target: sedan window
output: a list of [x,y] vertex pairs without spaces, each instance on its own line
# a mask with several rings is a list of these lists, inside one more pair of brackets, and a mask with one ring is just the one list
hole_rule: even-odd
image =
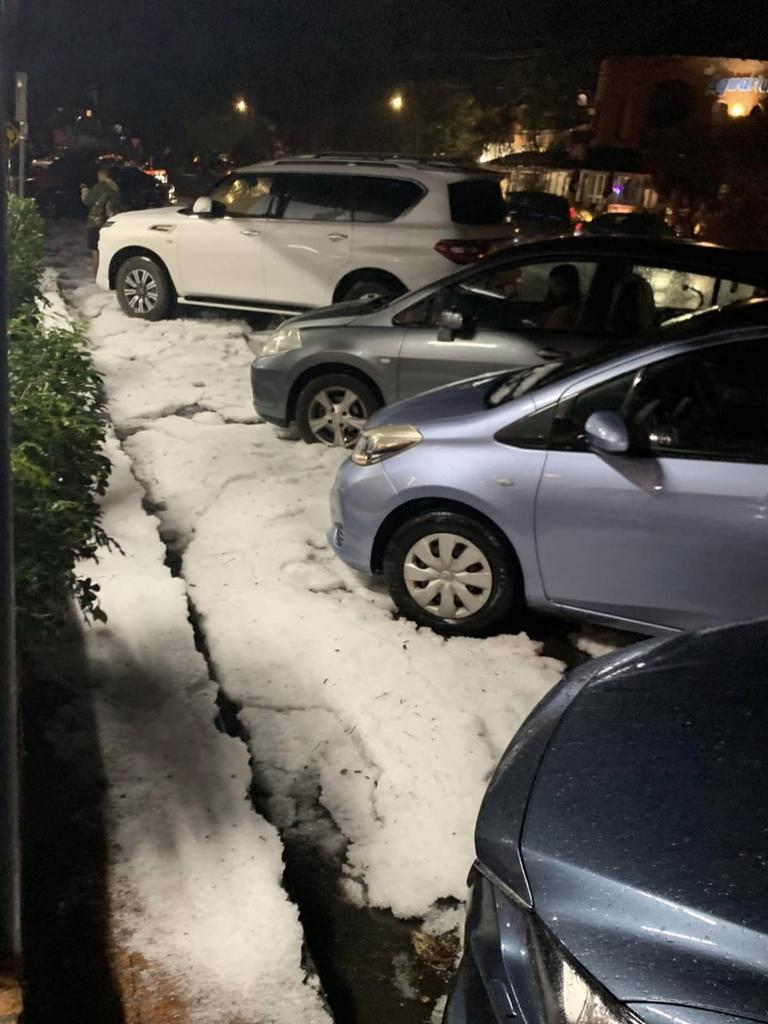
[[686,313],[704,310],[716,305],[727,305],[754,297],[762,292],[756,286],[714,276],[666,267],[635,265],[632,274],[645,283],[653,312],[654,322],[661,323]]
[[475,329],[510,330],[522,328],[536,328],[546,331],[578,331],[586,329],[585,317],[597,271],[596,262],[575,260],[566,262],[552,262],[525,264],[508,264],[488,269],[454,284],[443,293],[442,302],[436,302],[432,314],[434,325],[443,308],[459,311]]

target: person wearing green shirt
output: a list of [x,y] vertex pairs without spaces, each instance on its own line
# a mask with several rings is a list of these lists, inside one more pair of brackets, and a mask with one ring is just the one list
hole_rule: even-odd
[[87,249],[91,252],[94,275],[98,272],[99,257],[98,248],[100,230],[107,220],[121,211],[121,199],[119,187],[112,177],[111,168],[105,165],[98,167],[96,184],[90,188],[86,185],[81,185],[81,198],[88,211],[86,230]]

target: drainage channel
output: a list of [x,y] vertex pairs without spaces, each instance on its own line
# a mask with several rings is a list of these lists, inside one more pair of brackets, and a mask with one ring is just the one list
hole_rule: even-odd
[[[453,936],[425,941],[417,921],[401,920],[388,912],[355,905],[345,897],[341,885],[345,846],[336,826],[318,800],[312,810],[314,826],[281,831],[284,854],[284,888],[299,911],[305,938],[308,968],[317,974],[336,1024],[431,1024],[437,1001],[446,993],[458,948],[458,939]],[[188,616],[198,650],[205,658],[210,678],[218,687],[216,727],[249,745],[250,739],[239,717],[239,706],[229,699],[219,684],[196,609],[188,594]],[[270,822],[269,787],[254,768],[250,795],[255,811]],[[165,536],[166,564],[174,576],[182,576],[182,557]],[[329,853],[328,835],[331,830],[339,837],[336,854]],[[423,959],[415,954],[414,934],[429,951]],[[159,516],[162,512],[147,499],[144,503],[146,512]]]

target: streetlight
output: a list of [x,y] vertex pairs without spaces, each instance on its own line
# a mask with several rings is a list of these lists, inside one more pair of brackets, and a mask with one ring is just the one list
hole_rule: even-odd
[[400,113],[403,111],[405,104],[404,98],[401,92],[396,92],[389,98],[388,104],[391,110],[396,113]]
[[244,114],[248,112],[248,104],[244,98],[240,97],[235,101],[234,106],[235,111],[240,114]]
[[744,104],[740,103],[736,103],[728,107],[728,115],[732,118],[741,118],[746,116],[746,108]]

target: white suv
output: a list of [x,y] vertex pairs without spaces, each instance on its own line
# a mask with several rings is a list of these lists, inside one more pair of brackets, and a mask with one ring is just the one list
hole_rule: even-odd
[[140,211],[122,214],[109,221],[100,234],[99,285],[115,291],[126,314],[151,320],[163,319],[175,303],[266,311],[282,316],[341,301],[401,294],[445,276],[455,264],[469,264],[515,234],[515,228],[508,224],[498,176],[444,161],[349,157],[341,155],[278,160],[247,167],[230,174],[190,208]]

